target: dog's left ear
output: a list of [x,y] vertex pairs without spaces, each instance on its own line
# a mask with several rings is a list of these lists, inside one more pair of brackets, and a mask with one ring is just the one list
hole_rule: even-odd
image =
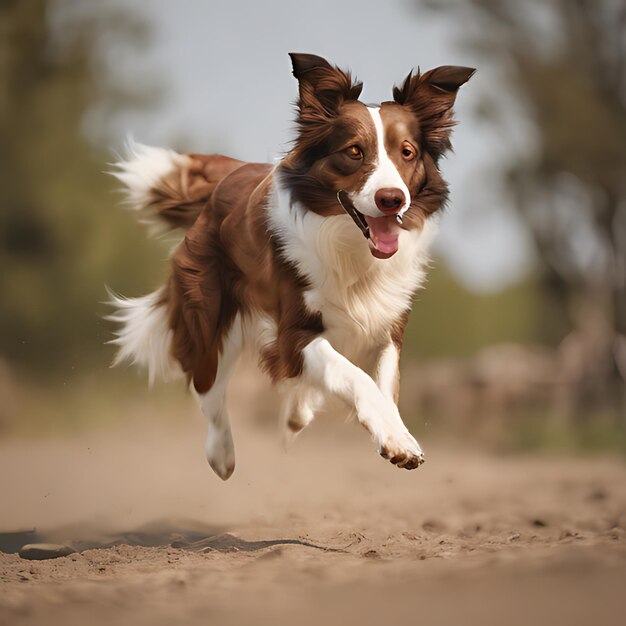
[[436,160],[450,147],[450,132],[455,123],[452,114],[452,109],[459,88],[470,79],[476,70],[472,68],[455,66],[441,66],[423,74],[419,72],[415,75],[411,72],[400,87],[394,86],[393,92],[394,100],[398,103],[409,107],[418,115],[426,147]]
[[362,90],[362,83],[352,81],[351,74],[331,65],[323,58],[315,55],[299,53],[289,53],[292,62],[293,74],[299,81],[299,92],[300,96],[298,105],[302,114],[309,109],[328,116],[332,116],[344,101],[357,100]]

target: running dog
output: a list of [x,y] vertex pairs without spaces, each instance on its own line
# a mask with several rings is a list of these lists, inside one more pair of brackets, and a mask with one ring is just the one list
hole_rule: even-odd
[[413,296],[424,280],[427,251],[437,228],[437,215],[447,198],[447,186],[437,166],[441,157],[451,146],[452,110],[458,90],[475,72],[473,68],[445,66],[423,73],[411,73],[393,92],[393,100],[370,106],[358,100],[363,84],[317,55],[291,53],[293,73],[298,82],[297,135],[293,148],[276,164],[247,163],[221,155],[179,154],[171,150],[131,144],[127,156],[115,165],[114,175],[125,185],[128,203],[148,220],[185,231],[184,238],[172,253],[170,278],[159,290],[140,298],[112,297],[117,310],[110,318],[121,325],[113,342],[118,348],[116,363],[128,360],[147,367],[150,379],[185,376],[194,390],[209,426],[205,449],[211,468],[226,481],[235,468],[235,454],[225,397],[227,384],[242,348],[248,344],[257,352],[260,366],[283,391],[282,419],[288,432],[297,433],[310,423],[328,395],[345,401],[371,435],[379,454],[400,468],[415,469],[425,460],[422,450],[405,426],[397,408],[400,348]]

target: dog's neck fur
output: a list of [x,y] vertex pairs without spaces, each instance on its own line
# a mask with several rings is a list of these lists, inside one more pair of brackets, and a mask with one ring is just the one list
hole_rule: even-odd
[[433,216],[425,221],[423,228],[402,232],[400,250],[393,258],[382,261],[374,258],[369,252],[367,241],[346,213],[331,217],[322,217],[293,199],[292,195],[282,182],[279,168],[274,172],[273,189],[268,200],[268,217],[270,230],[278,237],[281,253],[307,281],[309,286],[304,295],[306,304],[310,311],[321,311],[329,335],[349,352],[355,355],[367,344],[381,345],[388,342],[392,326],[409,310],[414,292],[423,284],[428,256],[428,249],[437,229],[437,218]]

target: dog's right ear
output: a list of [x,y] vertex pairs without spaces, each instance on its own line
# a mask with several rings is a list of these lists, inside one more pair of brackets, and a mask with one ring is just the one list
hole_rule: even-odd
[[293,74],[299,81],[303,76],[304,74],[313,70],[322,68],[323,69],[332,70],[332,67],[326,59],[316,55],[301,53],[289,53],[292,63]]
[[418,117],[427,148],[436,160],[447,150],[451,148],[450,139],[451,130],[455,123],[453,117],[452,110],[459,88],[469,80],[475,72],[474,68],[455,66],[442,66],[421,74],[418,68],[417,75],[410,72],[401,86],[395,86],[393,90],[394,99],[398,104],[409,107]]
[[299,53],[289,53],[292,62],[293,74],[299,81],[299,108],[302,114],[311,109],[328,116],[332,116],[344,101],[357,100],[362,90],[362,82],[352,82],[351,74],[331,65],[323,58],[315,55]]

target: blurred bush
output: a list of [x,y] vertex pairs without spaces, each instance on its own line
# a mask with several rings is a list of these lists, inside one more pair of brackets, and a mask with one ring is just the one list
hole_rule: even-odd
[[440,357],[465,358],[488,345],[513,342],[521,344],[536,343],[541,333],[541,304],[536,276],[532,275],[520,282],[493,293],[479,293],[471,292],[458,282],[442,262],[436,260],[429,272],[425,288],[418,292],[405,335],[402,357],[406,360],[426,361]]
[[563,342],[563,351],[575,356],[580,365],[573,390],[577,412],[590,415],[598,406],[613,411],[626,424],[626,41],[626,6],[622,0],[533,0],[522,3],[512,0],[428,1],[419,4],[433,9],[450,24],[462,24],[458,39],[484,60],[490,84],[482,111],[492,111],[491,123],[499,124],[504,142],[509,134],[510,117],[501,113],[508,108],[520,106],[531,122],[534,133],[533,147],[499,172],[515,200],[515,208],[533,239],[539,260],[538,286],[543,315],[537,338],[553,343],[564,326],[568,333]]
[[0,185],[3,195],[0,217],[0,293],[0,355],[14,365],[42,374],[58,374],[72,368],[86,368],[102,357],[107,334],[98,316],[98,303],[106,298],[104,283],[133,292],[146,290],[162,270],[165,250],[148,242],[138,226],[117,207],[111,179],[102,173],[112,154],[90,148],[83,133],[85,116],[97,108],[103,125],[120,108],[148,105],[150,94],[112,81],[100,44],[106,36],[108,46],[120,41],[133,46],[146,45],[144,28],[127,13],[77,3],[46,0],[8,1],[0,3]]

